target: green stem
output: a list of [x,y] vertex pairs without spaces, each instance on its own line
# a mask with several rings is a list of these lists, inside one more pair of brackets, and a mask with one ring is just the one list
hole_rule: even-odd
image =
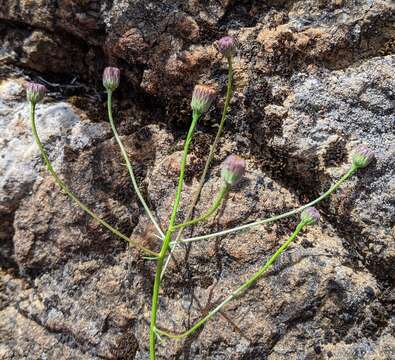
[[[232,98],[233,86],[233,72],[232,57],[228,57],[227,60],[228,64],[228,68],[227,89],[224,106],[222,113],[221,120],[217,131],[216,136],[212,145],[202,174],[199,181],[198,187],[195,193],[192,201],[187,213],[186,218],[186,222],[192,217],[194,209],[199,199],[201,191],[205,182],[206,178],[211,162],[213,158],[220,138],[222,134],[226,119],[231,98]],[[177,246],[180,242],[183,232],[184,228],[181,228],[178,232],[174,242],[174,246],[172,247],[164,265],[161,277],[163,278],[165,272],[172,256],[172,253]]]
[[199,217],[174,226],[174,229],[183,228],[187,226],[193,225],[199,222],[207,220],[220,206],[224,197],[229,190],[229,185],[226,184],[221,190],[217,196],[213,204],[209,210],[204,214]]
[[[155,276],[153,291],[152,297],[151,312],[150,327],[149,340],[150,360],[155,360],[156,358],[155,348],[156,342],[156,336],[155,332],[157,317],[157,311],[159,295],[160,283],[161,279],[160,278],[160,271],[162,270],[164,258],[160,256],[157,262],[157,268]],[[171,237],[166,236],[164,240],[165,241]]]
[[192,122],[185,141],[183,153],[181,161],[179,179],[171,216],[158,259],[153,289],[151,310],[150,331],[149,337],[150,341],[149,350],[150,348],[150,360],[155,360],[156,358],[155,350],[156,340],[156,336],[155,332],[156,326],[158,302],[161,279],[161,275],[166,254],[169,248],[171,237],[174,231],[174,225],[181,197],[185,172],[185,167],[187,159],[189,147],[190,145],[196,124],[201,114],[194,112],[192,118]]
[[158,254],[151,250],[140,245],[131,239],[114,228],[98,216],[78,199],[69,189],[65,183],[60,179],[53,167],[47,155],[43,145],[38,135],[36,127],[35,116],[35,104],[31,102],[30,113],[31,123],[33,135],[41,153],[41,155],[45,163],[48,170],[58,185],[63,191],[67,195],[83,210],[99,223],[105,227],[117,236],[128,242],[129,244],[134,246],[141,250],[150,255],[157,256]]
[[291,216],[301,212],[308,207],[313,206],[326,198],[331,194],[344,182],[356,172],[357,168],[352,165],[348,172],[341,177],[332,187],[323,194],[316,199],[296,209],[287,212],[283,214],[274,216],[270,218],[260,220],[250,223],[239,226],[233,228],[210,234],[189,238],[184,239],[180,242],[187,243],[197,241],[204,240],[221,236],[234,232],[243,230],[257,226],[263,224],[265,224],[279,220],[283,218]]
[[133,187],[147,215],[161,236],[164,237],[164,234],[159,225],[152,214],[141,193],[138,186],[128,155],[120,138],[115,125],[112,114],[112,91],[107,91],[107,101],[108,115],[111,127],[115,138],[121,151],[121,153],[125,161],[130,177],[132,181]]
[[158,334],[166,336],[170,338],[177,339],[181,339],[187,337],[193,333],[201,326],[211,318],[218,312],[228,303],[235,298],[240,295],[244,292],[250,287],[259,279],[263,276],[265,272],[269,269],[276,260],[288,247],[307,223],[301,221],[297,226],[295,230],[292,234],[287,240],[270,258],[259,271],[258,271],[245,282],[238,288],[234,291],[223,301],[216,307],[212,310],[203,318],[194,324],[191,328],[184,332],[179,334],[174,334],[164,331],[157,329]]

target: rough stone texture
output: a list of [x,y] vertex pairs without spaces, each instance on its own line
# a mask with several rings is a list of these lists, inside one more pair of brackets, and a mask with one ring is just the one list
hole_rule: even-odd
[[[274,138],[274,147],[286,148],[293,159],[290,167],[297,166],[300,174],[314,168],[322,169],[321,177],[338,175],[339,168],[346,170],[348,165],[346,154],[352,152],[352,148],[361,142],[367,143],[376,152],[376,162],[357,177],[352,194],[349,195],[347,201],[342,201],[335,197],[330,207],[336,217],[334,221],[347,223],[349,228],[344,236],[352,241],[363,262],[378,275],[392,280],[395,276],[394,260],[395,250],[394,234],[395,214],[394,208],[395,180],[393,176],[395,165],[395,117],[394,113],[395,95],[392,86],[395,82],[394,70],[395,66],[395,58],[387,56],[367,61],[355,68],[328,73],[324,72],[298,82],[298,86],[293,88],[293,94],[284,101],[288,109],[288,115],[283,124],[283,138]],[[287,146],[284,141],[285,137],[293,145]]]
[[[248,160],[247,178],[230,193],[219,213],[204,225],[195,226],[193,234],[216,231],[294,208],[316,197],[348,169],[352,148],[363,142],[375,150],[377,160],[346,183],[334,196],[318,205],[323,219],[320,225],[307,229],[268,275],[187,341],[166,341],[158,346],[159,359],[271,359],[350,359],[387,360],[395,358],[394,322],[395,238],[395,106],[394,5],[389,1],[357,0],[260,1],[140,0],[89,1],[75,0],[50,1],[0,0],[0,278],[0,359],[148,359],[148,323],[154,266],[90,219],[62,194],[42,165],[31,136],[22,84],[29,78],[45,83],[51,94],[38,108],[38,131],[59,173],[77,195],[111,224],[154,250],[160,246],[133,192],[115,142],[105,121],[100,72],[105,64],[119,65],[122,70],[122,87],[116,92],[114,113],[144,194],[164,228],[171,210],[184,134],[189,122],[189,96],[195,82],[209,82],[223,93],[226,80],[226,66],[212,42],[228,32],[238,39],[238,54],[235,60],[235,91],[223,139],[196,213],[206,210],[221,185],[219,164],[229,153],[237,153]],[[187,328],[257,269],[294,228],[297,220],[293,218],[191,246],[190,251],[177,250],[177,262],[170,264],[161,294],[159,324],[177,332]],[[192,145],[179,219],[181,222],[202,169],[223,103],[221,98],[200,124]]]
[[[24,79],[9,79],[0,83],[0,126],[1,134],[0,147],[1,151],[0,164],[0,215],[5,221],[0,224],[1,239],[6,243],[0,245],[10,261],[13,257],[9,251],[10,234],[14,231],[13,219],[21,201],[31,192],[33,184],[41,178],[40,171],[42,164],[38,149],[32,137],[29,119],[29,105],[23,101],[25,97],[23,87]],[[87,149],[109,137],[109,127],[103,123],[93,123],[85,117],[86,121],[81,121],[85,114],[77,115],[70,105],[64,102],[57,102],[41,105],[37,111],[37,126],[41,139],[45,145],[56,168],[64,168],[65,158],[69,153],[77,153],[83,149]],[[28,213],[34,218],[36,214],[29,209]],[[21,242],[26,243],[27,238],[23,238]]]
[[[38,178],[37,167],[42,165],[38,149],[31,134],[29,115],[30,108],[27,102],[15,102],[15,98],[24,99],[25,95],[22,82],[14,79],[0,83],[0,91],[2,98],[0,105],[1,123],[0,122],[2,136],[1,141],[1,150],[3,155],[0,160],[0,170],[2,174],[0,186],[1,190],[0,207],[2,212],[10,211],[19,204],[15,201],[26,195],[26,189]],[[105,123],[97,124],[87,121],[83,122],[68,104],[63,102],[58,102],[54,104],[46,104],[37,108],[37,126],[40,137],[57,168],[62,168],[66,151],[76,152],[90,147],[109,136],[109,128]]]

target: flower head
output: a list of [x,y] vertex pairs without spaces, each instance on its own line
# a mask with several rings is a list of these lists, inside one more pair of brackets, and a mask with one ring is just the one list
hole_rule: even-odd
[[217,45],[219,52],[221,52],[224,56],[228,58],[233,56],[235,52],[235,42],[233,37],[229,36],[226,36],[217,41]]
[[374,153],[368,146],[364,145],[359,145],[355,150],[352,156],[352,162],[354,167],[358,169],[366,167],[375,157]]
[[35,104],[42,100],[46,94],[47,90],[45,86],[37,83],[30,82],[26,84],[25,89],[26,87],[26,92],[27,100],[32,103]]
[[244,174],[246,165],[243,159],[235,155],[231,155],[226,158],[227,159],[223,162],[221,172],[221,176],[228,185],[234,185],[241,179]]
[[109,91],[113,91],[119,86],[120,80],[120,71],[118,68],[114,67],[107,67],[104,69],[103,76],[103,86]]
[[196,85],[193,92],[192,96],[191,105],[192,110],[200,114],[201,114],[207,111],[211,105],[216,95],[216,91],[211,87],[206,85]]
[[305,224],[310,225],[318,223],[320,219],[320,215],[318,211],[315,207],[307,207],[301,214],[301,219]]

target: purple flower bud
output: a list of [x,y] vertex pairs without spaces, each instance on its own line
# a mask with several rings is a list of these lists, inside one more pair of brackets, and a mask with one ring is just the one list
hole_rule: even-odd
[[35,104],[42,100],[44,97],[47,91],[46,87],[43,85],[31,82],[30,82],[26,84],[25,89],[26,87],[26,92],[27,100],[32,103]]
[[313,207],[307,207],[301,214],[301,219],[304,223],[308,225],[312,225],[318,223],[320,219],[320,215],[317,209]]
[[211,87],[206,85],[196,85],[192,94],[191,107],[193,111],[198,113],[201,114],[207,111],[208,110],[216,95],[216,91]]
[[235,185],[242,177],[245,171],[245,167],[246,167],[245,161],[241,158],[235,155],[231,155],[226,158],[227,159],[223,162],[221,172],[221,176],[227,184],[231,185]]
[[359,145],[355,150],[352,156],[352,162],[354,167],[358,169],[366,167],[375,157],[374,153],[368,146],[364,145]]
[[120,71],[118,68],[114,67],[107,67],[104,69],[103,76],[103,86],[109,91],[113,91],[119,86],[120,80]]
[[224,56],[228,58],[233,56],[235,52],[235,42],[232,36],[226,36],[217,41],[217,45],[219,52],[221,52]]

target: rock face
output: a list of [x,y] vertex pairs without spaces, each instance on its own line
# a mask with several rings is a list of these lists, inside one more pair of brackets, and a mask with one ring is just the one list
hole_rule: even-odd
[[[201,1],[197,0],[31,1],[0,0],[0,337],[0,359],[148,359],[148,334],[150,303],[155,265],[99,226],[65,196],[45,170],[31,135],[23,86],[29,78],[46,84],[50,94],[38,108],[38,132],[58,172],[76,195],[113,226],[154,250],[160,246],[132,188],[119,152],[106,120],[100,76],[104,64],[118,65],[122,71],[122,86],[115,94],[114,115],[144,195],[164,229],[166,227],[175,191],[183,140],[189,123],[190,92],[196,82],[210,83],[225,93],[226,66],[212,42],[228,32],[238,40],[238,53],[234,61],[235,90],[225,132],[195,213],[207,210],[221,185],[220,162],[233,152],[247,159],[247,176],[229,195],[219,212],[206,223],[185,232],[189,235],[213,232],[286,211],[316,198],[348,169],[352,149],[364,142],[376,152],[375,162],[351,178],[335,194],[318,205],[322,218],[321,223],[304,231],[275,267],[244,295],[227,305],[222,313],[185,341],[168,340],[158,344],[158,359],[280,359],[359,359],[378,360],[395,358],[394,282],[395,278],[395,104],[394,5],[389,1]],[[185,330],[259,268],[296,226],[296,217],[196,244],[178,249],[164,279],[158,316],[160,326],[175,332]],[[221,98],[199,124],[192,146],[178,221],[183,220],[214,137],[223,102]]]

